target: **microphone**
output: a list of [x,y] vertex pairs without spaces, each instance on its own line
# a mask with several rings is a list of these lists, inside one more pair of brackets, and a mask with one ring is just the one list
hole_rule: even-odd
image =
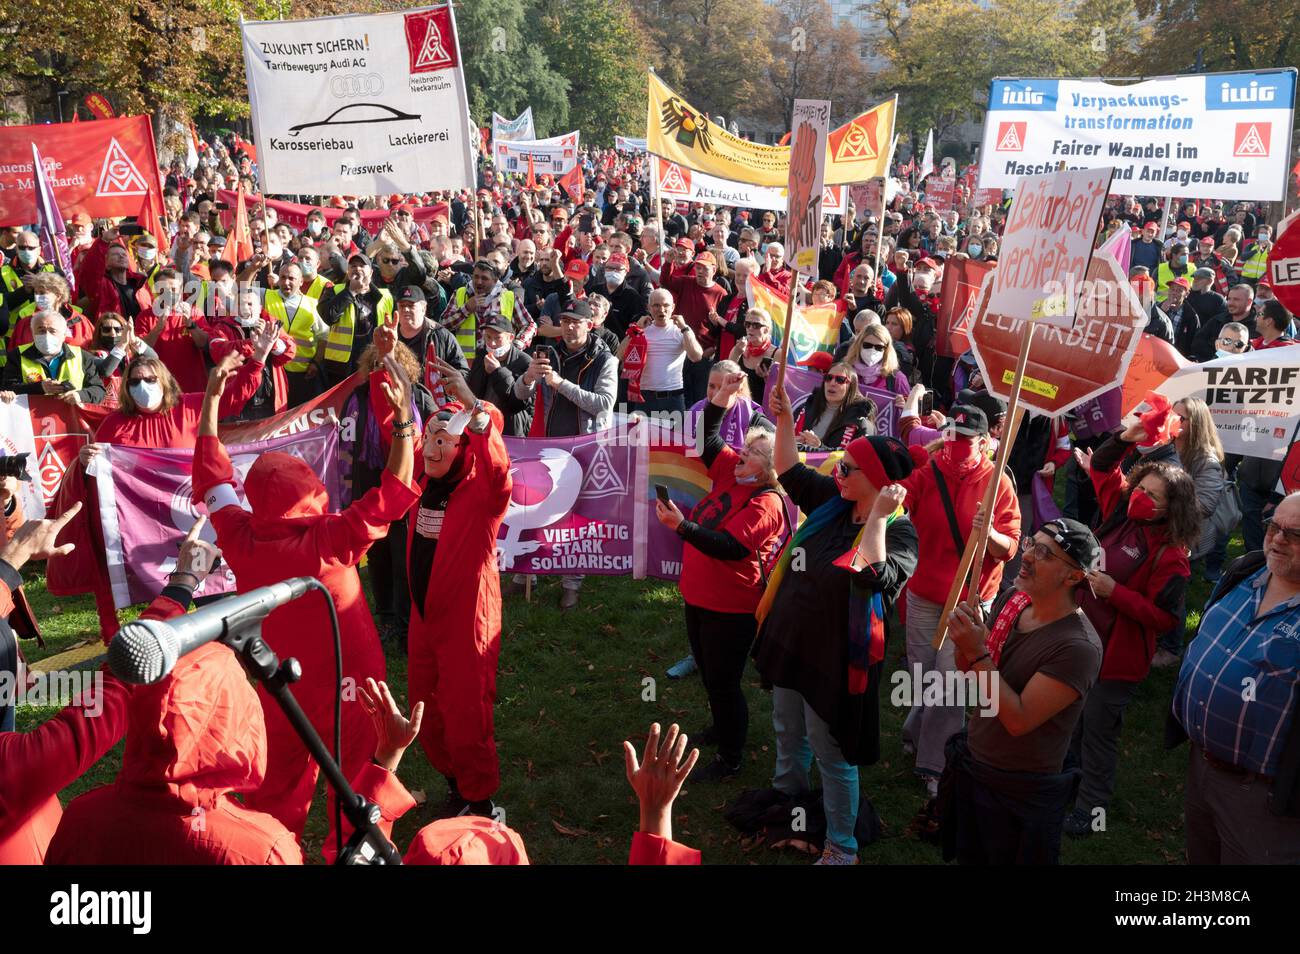
[[263,619],[276,608],[302,596],[317,584],[313,577],[297,577],[253,590],[245,594],[229,596],[185,615],[168,620],[137,620],[123,626],[113,638],[108,648],[107,661],[111,672],[125,683],[145,685],[156,683],[171,672],[179,658],[206,643],[219,639],[226,633],[243,624]]

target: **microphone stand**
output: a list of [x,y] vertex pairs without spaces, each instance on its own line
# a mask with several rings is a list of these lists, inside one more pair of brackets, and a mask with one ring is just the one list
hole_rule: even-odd
[[365,800],[355,792],[290,691],[289,684],[298,681],[302,676],[301,664],[292,656],[282,662],[262,637],[263,617],[236,620],[232,628],[229,624],[219,641],[233,650],[248,674],[266,687],[321,768],[339,801],[343,813],[355,830],[335,861],[335,865],[401,865],[402,859],[396,848],[376,825],[382,814],[378,806]]

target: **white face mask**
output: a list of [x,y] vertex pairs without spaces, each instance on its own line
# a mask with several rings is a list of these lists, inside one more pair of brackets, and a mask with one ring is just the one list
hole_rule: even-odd
[[323,227],[323,223],[319,220],[311,220],[307,223],[307,227],[310,234],[314,236],[319,235]]
[[64,340],[62,336],[56,334],[46,333],[33,335],[33,339],[35,346],[40,353],[44,355],[51,356],[57,354],[62,351]]
[[861,353],[860,359],[866,366],[873,367],[883,362],[884,353],[875,349],[864,347]]
[[913,281],[915,290],[922,293],[928,293],[931,289],[933,285],[934,279],[932,275],[928,273],[914,274]]
[[614,270],[605,269],[604,274],[607,286],[613,288],[622,284],[626,277],[627,272]]
[[48,311],[52,303],[52,296],[47,293],[38,293],[34,295],[34,301],[38,311]]
[[139,261],[146,264],[153,262],[156,257],[156,250],[148,247],[141,247],[136,250],[136,256]]
[[505,357],[509,352],[511,348],[511,344],[509,341],[494,349],[490,349],[492,354],[499,359]]
[[129,385],[129,393],[138,407],[144,410],[151,410],[159,406],[162,402],[163,392],[162,385],[156,382],[137,381]]

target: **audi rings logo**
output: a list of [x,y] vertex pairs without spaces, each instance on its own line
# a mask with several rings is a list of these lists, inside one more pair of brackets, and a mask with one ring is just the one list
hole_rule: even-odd
[[330,77],[330,89],[333,96],[337,98],[351,98],[361,96],[370,96],[382,93],[385,87],[383,79],[379,74],[373,73],[337,74]]

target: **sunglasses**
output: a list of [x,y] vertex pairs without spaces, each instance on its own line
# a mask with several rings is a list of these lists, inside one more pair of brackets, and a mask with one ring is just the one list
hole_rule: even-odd
[[850,378],[848,376],[837,374],[827,374],[824,378],[825,381],[841,385],[846,385],[850,382]]
[[851,474],[861,469],[850,464],[847,457],[843,457],[836,465],[836,473],[843,479],[847,479]]
[[1219,338],[1216,343],[1221,346],[1235,350],[1243,350],[1246,346],[1246,342],[1223,338]]
[[1296,545],[1300,544],[1300,528],[1285,527],[1277,523],[1275,520],[1270,518],[1263,521],[1263,525],[1266,537],[1280,533],[1288,544],[1292,545]]
[[142,383],[157,383],[159,379],[155,376],[146,377],[142,376],[140,377],[132,378],[129,383],[131,384]]
[[743,326],[747,329],[764,329],[768,327],[764,322],[754,322],[746,321]]
[[877,351],[882,353],[886,350],[886,346],[884,345],[867,342],[863,342],[863,348]]
[[399,258],[386,258],[382,260],[383,263],[395,265],[399,265],[403,263],[403,259]]

